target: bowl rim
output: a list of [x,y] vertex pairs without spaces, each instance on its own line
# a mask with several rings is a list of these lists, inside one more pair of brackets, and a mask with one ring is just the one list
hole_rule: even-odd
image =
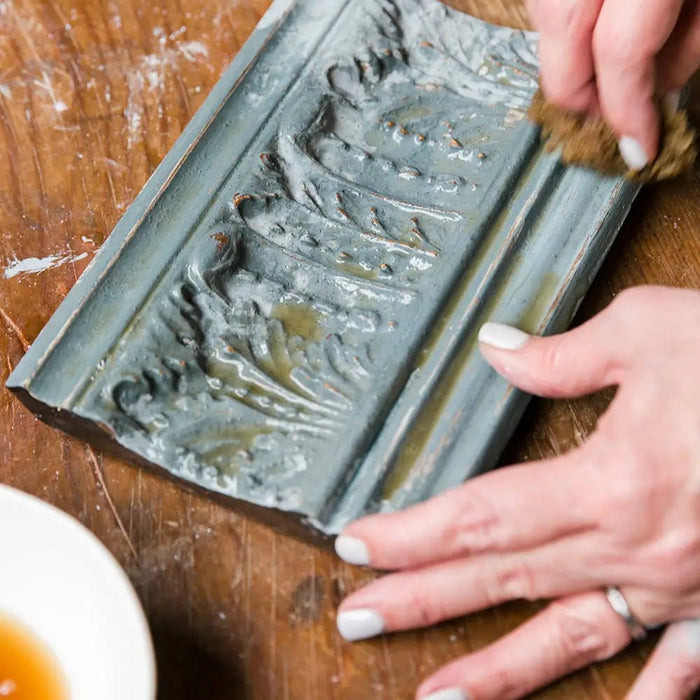
[[141,658],[145,682],[148,687],[149,697],[156,698],[157,684],[157,670],[155,652],[149,625],[141,602],[130,579],[113,554],[99,538],[76,518],[50,503],[15,487],[0,483],[0,503],[11,501],[16,503],[31,516],[39,517],[49,524],[54,523],[61,527],[61,538],[69,539],[81,544],[89,550],[94,560],[121,590],[127,603],[124,607],[125,614],[130,614],[137,630],[137,635],[145,653]]

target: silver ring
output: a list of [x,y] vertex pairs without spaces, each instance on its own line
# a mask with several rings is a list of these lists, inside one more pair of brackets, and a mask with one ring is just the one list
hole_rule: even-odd
[[607,599],[613,610],[619,615],[626,625],[633,639],[640,641],[646,637],[647,631],[645,627],[633,613],[626,599],[620,589],[615,586],[608,586],[606,590]]

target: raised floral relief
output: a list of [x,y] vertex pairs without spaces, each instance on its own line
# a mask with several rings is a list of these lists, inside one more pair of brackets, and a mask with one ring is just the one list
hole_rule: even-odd
[[329,455],[343,462],[348,477],[410,373],[410,363],[484,230],[474,226],[502,160],[535,87],[532,46],[527,35],[478,23],[431,0],[364,0],[348,3],[335,28],[319,48],[312,67],[299,79],[317,88],[302,110],[279,104],[272,133],[262,132],[249,151],[254,166],[236,170],[227,183],[226,203],[210,223],[193,231],[187,250],[187,261],[168,288],[160,287],[148,303],[158,310],[144,312],[103,364],[87,402],[123,443],[176,473],[224,492],[304,510],[299,474],[339,473],[337,465],[323,466]]

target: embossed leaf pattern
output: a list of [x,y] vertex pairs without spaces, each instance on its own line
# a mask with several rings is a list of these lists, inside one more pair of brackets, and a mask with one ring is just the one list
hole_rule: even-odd
[[[157,324],[132,328],[133,341],[126,347],[134,371],[111,376],[107,362],[101,400],[116,431],[150,459],[182,475],[230,493],[263,494],[271,476],[279,479],[278,499],[292,505],[301,495],[285,490],[285,479],[316,466],[315,457],[332,445],[351,462],[372,436],[367,432],[349,433],[353,415],[362,413],[373,426],[406,380],[409,367],[397,368],[392,347],[417,348],[435,301],[433,287],[455,276],[479,233],[469,226],[472,215],[488,193],[499,170],[482,166],[504,156],[490,147],[493,131],[506,129],[504,113],[521,109],[535,86],[529,70],[534,60],[529,36],[469,22],[433,0],[357,0],[348,11],[356,17],[348,26],[358,35],[353,53],[337,53],[330,38],[317,63],[318,100],[297,115],[282,116],[273,136],[257,144],[259,160],[244,178],[232,178],[228,204],[216,214],[216,223],[194,231],[184,266],[159,308]],[[418,13],[420,21],[403,21]]]

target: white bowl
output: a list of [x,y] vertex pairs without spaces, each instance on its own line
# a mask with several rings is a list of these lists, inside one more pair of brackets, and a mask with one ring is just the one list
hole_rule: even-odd
[[71,700],[152,700],[155,696],[155,660],[148,626],[138,599],[125,573],[104,546],[84,527],[63,512],[31,496],[0,485],[0,613],[5,612],[25,625],[43,640],[53,652],[63,671],[69,687]]

